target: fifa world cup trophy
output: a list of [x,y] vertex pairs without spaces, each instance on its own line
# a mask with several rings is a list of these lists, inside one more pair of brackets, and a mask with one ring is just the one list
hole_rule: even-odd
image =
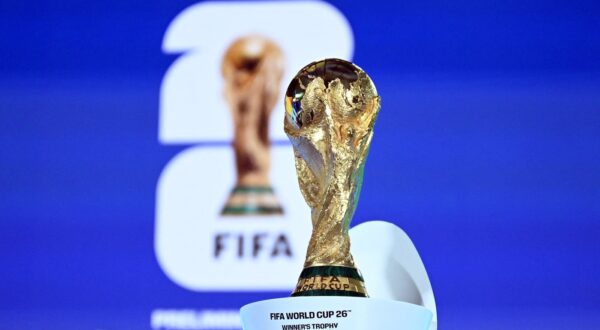
[[[362,224],[351,231],[357,245],[354,251],[364,265],[373,297],[368,298],[363,278],[351,254],[349,228],[359,197],[365,163],[373,133],[374,124],[380,108],[380,98],[372,81],[364,71],[352,63],[339,59],[326,59],[309,64],[301,69],[290,83],[285,96],[285,111],[284,128],[293,146],[299,186],[304,198],[311,210],[312,232],[303,269],[291,297],[260,301],[243,306],[240,314],[244,330],[308,329],[383,330],[436,330],[434,297],[424,266],[414,246],[406,234],[393,224],[381,221],[373,221]],[[373,253],[382,253],[368,260]]]
[[363,175],[363,171],[373,132],[373,128],[380,106],[380,99],[373,83],[364,71],[352,63],[338,59],[326,59],[307,65],[297,74],[288,87],[285,97],[286,116],[284,126],[294,149],[296,168],[301,191],[311,211],[313,229],[302,273],[292,296],[345,296],[366,297],[367,293],[362,277],[356,266],[350,251],[349,226],[358,201]]
[[234,135],[233,146],[235,154],[237,177],[237,182],[221,212],[224,215],[267,215],[282,214],[283,210],[272,189],[269,179],[270,158],[269,123],[269,118],[279,96],[279,88],[283,72],[283,53],[277,45],[268,39],[258,36],[248,36],[237,39],[227,50],[222,61],[222,74],[225,81],[224,96],[231,111],[234,127]]

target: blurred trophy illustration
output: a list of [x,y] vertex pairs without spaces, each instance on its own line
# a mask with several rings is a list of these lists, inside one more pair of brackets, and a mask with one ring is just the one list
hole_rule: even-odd
[[273,42],[263,37],[252,35],[237,39],[229,47],[224,55],[221,68],[224,81],[224,95],[230,110],[234,126],[233,146],[237,176],[236,184],[220,214],[227,216],[262,215],[273,215],[282,214],[283,210],[269,181],[270,158],[269,117],[278,99],[281,80],[284,69],[284,58],[281,49]]
[[358,201],[365,163],[373,133],[373,127],[380,108],[380,99],[373,83],[363,70],[349,62],[337,59],[328,59],[309,64],[298,73],[289,86],[285,98],[286,117],[284,127],[293,145],[298,179],[301,191],[311,210],[313,230],[303,270],[292,296],[347,296],[366,297],[367,293],[360,273],[356,267],[350,249],[349,226]]

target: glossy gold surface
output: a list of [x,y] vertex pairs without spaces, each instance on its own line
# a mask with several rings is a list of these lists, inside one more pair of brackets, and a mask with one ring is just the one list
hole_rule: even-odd
[[350,62],[337,59],[326,59],[308,65],[300,71],[292,81],[287,91],[285,102],[286,108],[285,131],[293,144],[298,181],[303,195],[311,210],[313,229],[306,256],[305,268],[322,265],[333,265],[349,267],[355,267],[353,258],[350,252],[349,226],[358,201],[363,175],[363,171],[373,132],[373,128],[380,106],[380,99],[373,83],[364,71]]

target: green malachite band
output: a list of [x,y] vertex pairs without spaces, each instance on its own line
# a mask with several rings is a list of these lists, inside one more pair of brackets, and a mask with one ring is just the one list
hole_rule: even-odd
[[237,186],[232,190],[234,194],[235,193],[272,193],[273,191],[272,187],[268,186]]
[[367,297],[366,294],[353,291],[333,290],[307,290],[309,291],[294,292],[291,297],[306,296],[342,296],[363,297]]
[[312,267],[304,268],[300,276],[301,279],[313,277],[318,276],[338,276],[356,279],[364,282],[362,277],[356,268],[347,267],[339,266],[316,266]]
[[252,214],[279,214],[283,213],[283,209],[280,207],[276,207],[254,206],[227,206],[222,210],[221,214],[226,215],[240,215],[245,214],[243,215]]

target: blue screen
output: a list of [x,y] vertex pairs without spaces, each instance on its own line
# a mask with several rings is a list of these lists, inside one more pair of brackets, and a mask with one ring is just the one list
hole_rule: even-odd
[[[352,60],[370,74],[383,101],[365,170],[364,182],[353,225],[377,218],[393,222],[409,234],[425,263],[436,297],[439,323],[443,329],[549,329],[600,328],[600,263],[600,60],[600,3],[596,1],[519,1],[490,2],[474,1],[331,1],[352,26],[354,53]],[[160,90],[164,74],[179,56],[161,51],[166,28],[179,13],[197,2],[180,0],[142,3],[133,0],[85,2],[69,1],[3,1],[0,5],[0,117],[0,194],[0,329],[151,329],[151,313],[158,309],[236,310],[250,302],[289,295],[289,291],[193,291],[177,285],[162,270],[154,253],[157,180],[170,160],[191,145],[163,145],[158,140]],[[289,17],[301,33],[302,17]],[[219,143],[196,143],[214,149]]]

